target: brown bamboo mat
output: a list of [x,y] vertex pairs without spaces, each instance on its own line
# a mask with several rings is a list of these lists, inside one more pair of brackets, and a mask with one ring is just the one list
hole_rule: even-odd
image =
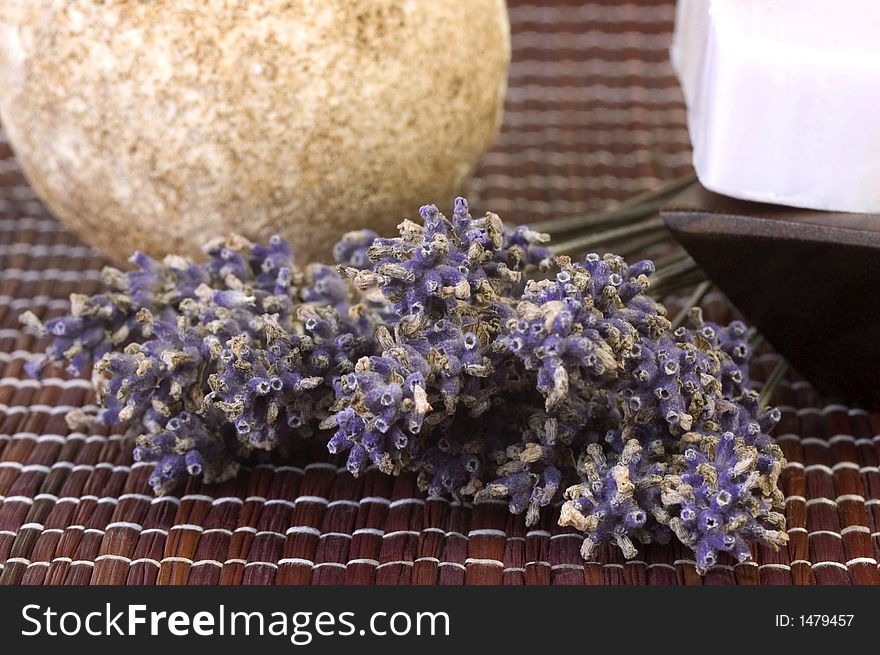
[[[642,548],[638,559],[627,562],[609,548],[591,563],[581,560],[579,536],[556,526],[552,512],[530,530],[501,504],[464,505],[440,499],[424,499],[410,475],[392,479],[372,470],[356,481],[317,445],[291,460],[245,470],[236,480],[215,487],[192,483],[174,495],[155,499],[147,486],[148,467],[131,462],[131,446],[115,434],[69,433],[63,414],[94,401],[88,381],[57,378],[34,381],[25,377],[21,366],[46,345],[22,333],[16,317],[25,308],[44,318],[65,312],[70,292],[96,293],[103,260],[51,218],[24,181],[4,137],[0,141],[0,581],[9,584],[482,584],[880,584],[880,414],[826,402],[793,373],[778,387],[775,399],[784,412],[776,435],[789,461],[783,480],[791,543],[779,552],[756,546],[754,563],[718,566],[702,578],[695,574],[691,551],[678,546]],[[689,153],[683,105],[666,57],[674,10],[670,2],[531,2],[510,2],[514,53],[504,130],[472,183],[472,204],[522,222],[601,208],[688,171]],[[703,304],[711,319],[726,322],[734,310],[715,292]],[[766,347],[755,360],[755,376],[764,380],[779,359]]]

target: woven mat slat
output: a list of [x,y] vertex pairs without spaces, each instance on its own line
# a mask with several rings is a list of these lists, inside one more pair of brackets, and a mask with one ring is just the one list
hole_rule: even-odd
[[[775,392],[784,416],[775,434],[789,461],[782,478],[791,543],[779,551],[755,545],[753,563],[718,566],[702,578],[695,573],[692,552],[679,545],[643,547],[633,562],[607,547],[591,563],[581,560],[579,535],[558,527],[551,511],[530,529],[498,502],[474,506],[423,497],[410,474],[393,479],[374,470],[355,480],[316,443],[284,461],[247,468],[235,479],[213,487],[191,482],[179,494],[155,499],[148,486],[149,467],[131,461],[131,445],[110,430],[94,434],[70,433],[63,415],[95,400],[86,379],[69,379],[63,372],[38,383],[25,377],[22,365],[47,345],[21,331],[17,315],[28,308],[44,319],[65,313],[70,292],[96,293],[103,259],[54,220],[24,181],[4,135],[0,131],[0,584],[530,584],[695,584],[880,584],[880,414],[829,403],[791,372]],[[688,172],[690,152],[683,103],[667,58],[674,9],[670,0],[617,3],[510,1],[513,55],[504,128],[470,185],[471,203],[521,223],[599,209]],[[720,294],[711,293],[703,309],[712,320],[728,321],[736,314]],[[766,379],[780,358],[766,346],[753,364],[756,380]]]

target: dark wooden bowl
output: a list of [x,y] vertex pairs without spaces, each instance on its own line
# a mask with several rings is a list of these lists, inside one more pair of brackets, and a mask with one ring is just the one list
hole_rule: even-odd
[[873,408],[880,408],[880,215],[824,212],[742,201],[715,194],[696,183],[666,205],[661,213],[674,236],[752,324],[756,326],[781,354],[822,393],[833,399]]

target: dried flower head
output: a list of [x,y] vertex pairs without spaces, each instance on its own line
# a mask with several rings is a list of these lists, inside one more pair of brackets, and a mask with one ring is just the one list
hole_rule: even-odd
[[[160,261],[136,253],[131,271],[105,270],[106,293],[72,297],[71,315],[43,322],[27,312],[21,320],[37,333],[52,338],[45,360],[65,364],[73,375],[91,366],[101,408],[94,420],[107,424],[123,423],[136,442],[135,459],[155,464],[149,483],[161,494],[190,476],[222,481],[259,452],[285,453],[296,440],[323,437],[331,453],[345,453],[348,470],[356,476],[371,465],[386,473],[414,470],[428,494],[503,499],[531,525],[545,508],[561,502],[560,522],[584,533],[583,554],[589,559],[599,544],[612,543],[632,558],[639,544],[677,539],[695,550],[699,570],[708,569],[724,552],[741,561],[750,558],[749,541],[785,542],[778,480],[785,461],[769,435],[780,413],[762,409],[748,379],[750,349],[744,324],[712,325],[694,311],[690,325],[673,330],[663,307],[646,294],[654,268],[650,260],[629,264],[615,255],[553,258],[543,245],[547,237],[523,227],[509,228],[493,213],[475,219],[460,197],[448,219],[434,205],[421,208],[421,222],[403,221],[397,237],[383,238],[367,230],[347,234],[333,249],[337,266],[297,266],[288,244],[278,236],[261,245],[240,237],[210,241],[202,264],[171,255]],[[31,368],[37,376],[45,361]]]

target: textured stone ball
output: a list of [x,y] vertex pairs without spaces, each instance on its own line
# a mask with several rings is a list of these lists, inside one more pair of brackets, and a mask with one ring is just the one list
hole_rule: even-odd
[[119,262],[138,249],[157,256],[170,252],[198,254],[200,244],[214,235],[238,232],[257,239],[278,231],[294,243],[300,260],[327,257],[334,240],[345,231],[366,227],[387,231],[428,201],[447,206],[496,134],[499,125],[510,52],[506,7],[503,0],[161,0],[146,2],[120,0],[6,0],[0,4],[0,115],[14,149],[35,191],[74,232]]

